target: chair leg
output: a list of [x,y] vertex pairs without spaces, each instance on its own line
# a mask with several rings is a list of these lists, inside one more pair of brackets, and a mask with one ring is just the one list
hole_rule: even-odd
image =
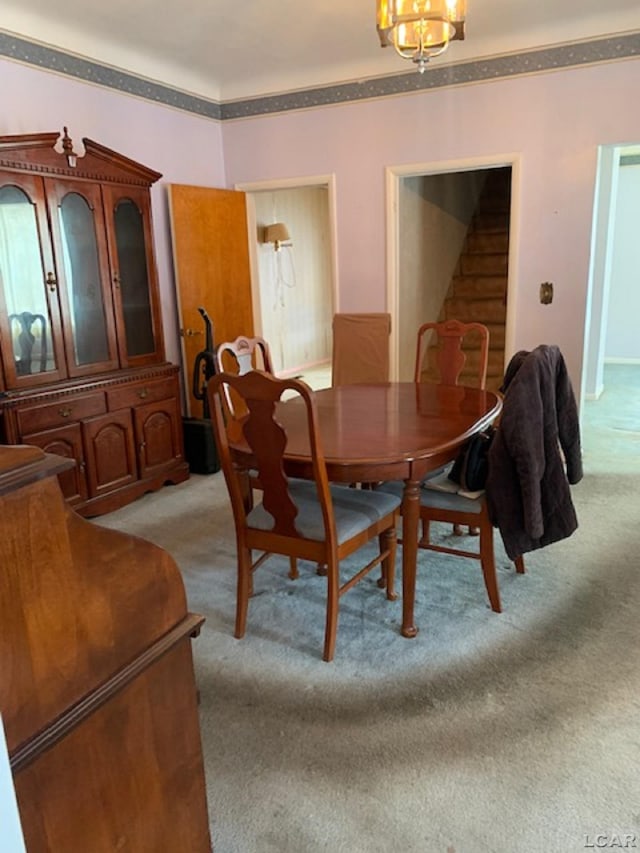
[[297,566],[297,560],[294,556],[289,558],[290,563],[290,567],[289,571],[288,576],[291,580],[296,580],[299,576],[299,572]]
[[339,599],[340,595],[339,590],[339,583],[338,562],[334,555],[330,560],[327,566],[327,598],[326,621],[323,660],[329,662],[333,660],[335,652],[338,618]]
[[249,597],[252,591],[251,578],[252,573],[251,566],[251,552],[247,549],[238,548],[238,566],[237,589],[235,637],[239,639],[244,636],[246,629],[248,606]]
[[514,561],[516,568],[517,573],[521,574],[525,574],[525,567],[522,554],[514,559]]
[[493,529],[491,524],[487,518],[482,521],[480,529],[480,556],[485,585],[490,602],[492,610],[499,613],[502,611],[501,606],[495,564],[493,534]]
[[382,588],[386,588],[386,596],[387,600],[397,600],[397,594],[395,591],[395,563],[397,547],[397,531],[395,526],[380,534],[379,539],[380,552],[388,551],[387,557],[384,558],[381,564],[382,574],[378,581],[378,586]]
[[418,547],[426,548],[430,543],[430,520],[422,517],[421,520],[422,531],[421,536],[418,542]]

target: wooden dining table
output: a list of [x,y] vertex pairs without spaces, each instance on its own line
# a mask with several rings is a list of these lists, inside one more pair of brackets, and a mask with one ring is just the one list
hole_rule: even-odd
[[[447,386],[431,383],[394,382],[383,384],[346,385],[314,391],[322,445],[329,481],[341,483],[372,483],[397,480],[404,482],[402,506],[402,635],[411,638],[417,634],[414,617],[421,482],[427,474],[454,459],[460,446],[471,436],[494,421],[502,408],[501,396],[493,392],[462,386]],[[286,470],[290,476],[313,478],[305,414],[301,399],[296,397],[279,402],[276,417],[287,432]]]

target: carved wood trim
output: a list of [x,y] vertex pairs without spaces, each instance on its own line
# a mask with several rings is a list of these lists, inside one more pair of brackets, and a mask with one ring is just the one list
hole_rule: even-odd
[[57,132],[52,133],[0,136],[0,168],[51,176],[61,176],[77,178],[105,183],[117,183],[147,188],[162,177],[161,173],[108,148],[88,138],[83,138],[84,154],[77,154],[76,166],[68,165],[66,152],[57,150],[56,146],[62,135]]
[[14,391],[9,390],[0,395],[0,412],[18,407],[22,405],[32,405],[43,402],[100,390],[120,385],[129,384],[139,381],[151,380],[166,377],[177,374],[180,369],[177,365],[168,362],[161,365],[151,365],[146,368],[140,368],[129,371],[119,371],[117,375],[112,374],[101,377],[94,377],[83,384],[74,379],[72,384],[62,387],[55,387]]

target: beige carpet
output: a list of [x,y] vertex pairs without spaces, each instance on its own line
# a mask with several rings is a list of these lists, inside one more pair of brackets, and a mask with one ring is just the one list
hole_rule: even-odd
[[343,597],[335,662],[321,662],[325,583],[308,566],[296,583],[288,580],[285,562],[270,561],[257,574],[246,638],[234,640],[235,544],[224,482],[218,473],[164,489],[98,521],[102,524],[140,535],[168,549],[181,567],[191,608],[207,620],[193,647],[201,699],[201,718],[212,835],[216,853],[305,853],[309,851],[444,853],[572,853],[632,834],[640,847],[640,673],[638,667],[640,592],[638,506],[640,391],[602,404],[588,404],[584,437],[586,477],[573,491],[581,528],[570,539],[526,556],[527,575],[517,577],[496,536],[503,614],[494,614],[488,607],[478,563],[421,552],[416,612],[420,633],[413,641],[399,635],[401,602],[387,602],[371,578]]

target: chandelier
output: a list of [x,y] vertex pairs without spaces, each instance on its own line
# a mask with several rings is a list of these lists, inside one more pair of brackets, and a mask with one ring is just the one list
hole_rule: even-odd
[[419,73],[423,73],[429,60],[445,52],[452,40],[465,40],[464,25],[466,9],[466,0],[377,0],[377,28],[382,48],[392,44],[399,56],[417,63]]

